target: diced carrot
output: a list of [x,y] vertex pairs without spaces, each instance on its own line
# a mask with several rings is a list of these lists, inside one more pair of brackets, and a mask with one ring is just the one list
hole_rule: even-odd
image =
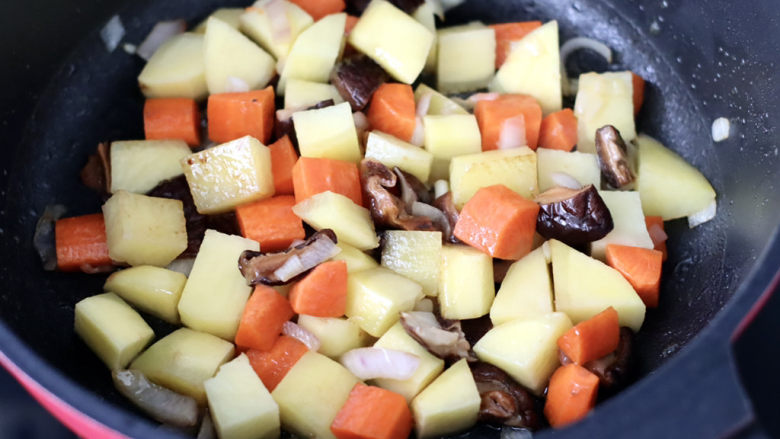
[[547,397],[544,408],[544,413],[551,426],[558,428],[580,420],[594,407],[597,395],[599,380],[597,376],[581,366],[574,364],[568,364],[557,369],[552,375],[548,388]]
[[308,350],[307,346],[300,341],[292,337],[283,335],[278,337],[270,350],[266,352],[252,349],[246,352],[248,358],[252,367],[269,392],[274,390],[278,384],[295,364]]
[[367,117],[372,128],[394,136],[407,142],[411,141],[416,125],[416,111],[414,93],[410,85],[397,83],[384,83],[374,93],[368,110]]
[[666,261],[668,255],[666,243],[665,233],[662,234],[665,236],[659,237],[659,232],[664,232],[664,222],[662,216],[646,216],[645,219],[647,229],[654,244],[654,249],[663,252],[663,261]]
[[362,205],[362,192],[358,167],[355,163],[340,160],[321,158],[302,157],[296,162],[292,173],[294,190],[296,202],[300,202],[316,194],[329,191],[343,195],[349,198],[358,205]]
[[298,160],[298,156],[292,143],[287,135],[286,135],[269,146],[271,157],[271,161],[275,190],[275,194],[280,195],[294,195],[292,172],[293,167]]
[[634,288],[647,307],[657,307],[658,303],[663,259],[663,254],[658,250],[612,244],[608,244],[606,251],[606,260],[608,264],[622,274]]
[[305,277],[294,285],[290,291],[289,296],[290,303],[295,313],[323,317],[340,317],[344,315],[346,309],[347,289],[347,266],[344,260],[326,262],[317,266]]
[[590,361],[599,359],[615,351],[619,343],[620,329],[617,311],[612,306],[585,321],[581,322],[564,333],[557,341],[558,346],[563,353],[576,364],[583,365]]
[[530,21],[526,22],[505,23],[489,25],[495,30],[496,46],[496,56],[495,65],[496,69],[500,68],[508,57],[511,50],[512,43],[519,41],[529,33],[542,25],[542,21]]
[[113,265],[109,256],[103,213],[98,213],[81,216],[61,219],[55,222],[55,244],[58,269],[62,271],[81,271],[93,273],[98,269]]
[[538,143],[538,147],[567,151],[571,151],[577,143],[578,136],[577,127],[577,119],[572,110],[567,108],[557,112],[551,113],[542,120],[541,125]]
[[357,23],[359,19],[360,18],[352,15],[347,15],[345,27],[345,35],[349,35],[354,28]]
[[295,204],[295,197],[288,195],[284,195],[261,200],[236,207],[236,216],[243,237],[260,242],[260,249],[264,252],[275,252],[287,249],[294,241],[304,239],[305,235],[302,220],[294,214],[292,208]]
[[332,433],[339,439],[406,439],[410,434],[412,426],[412,415],[404,397],[392,391],[381,388],[358,383],[353,388],[347,400],[336,416],[330,427]]
[[503,185],[495,185],[479,189],[476,193],[465,205],[456,224],[454,231],[455,236],[462,241],[498,259],[517,260],[528,254],[531,250],[533,242],[539,205],[525,198]]
[[642,77],[632,72],[633,97],[634,115],[636,116],[639,112],[642,106],[644,99],[645,82]]
[[289,0],[308,13],[316,21],[327,15],[337,13],[343,11],[346,7],[345,0]]
[[516,94],[500,95],[496,100],[481,100],[476,104],[474,112],[477,119],[482,137],[482,147],[483,151],[498,149],[502,131],[506,120],[520,116],[524,116],[526,143],[534,151],[537,147],[542,118],[542,110],[538,102],[531,96]]
[[294,313],[287,299],[270,287],[258,284],[246,305],[235,337],[235,342],[238,347],[266,351],[270,350],[281,333],[283,324],[292,318]]
[[150,140],[171,139],[181,139],[191,146],[196,146],[201,144],[200,127],[200,113],[194,99],[184,98],[158,98],[146,100],[144,107],[144,127],[146,139]]
[[265,145],[270,140],[275,116],[275,107],[273,86],[264,89],[246,92],[214,94],[209,96],[207,111],[209,137],[213,142],[224,143],[248,135],[253,136]]

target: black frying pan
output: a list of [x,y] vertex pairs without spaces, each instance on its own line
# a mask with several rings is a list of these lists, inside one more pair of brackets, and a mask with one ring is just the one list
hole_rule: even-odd
[[[774,82],[780,61],[780,8],[771,0],[697,2],[678,0],[639,1],[613,0],[472,0],[450,12],[447,24],[479,19],[489,22],[554,18],[559,21],[562,41],[574,36],[589,36],[608,43],[618,55],[613,69],[629,68],[647,78],[649,85],[638,127],[675,149],[707,176],[718,192],[718,214],[715,220],[690,231],[683,220],[666,225],[670,243],[660,307],[650,311],[637,341],[638,383],[598,407],[586,420],[564,431],[546,431],[538,436],[715,437],[742,430],[754,417],[731,360],[730,338],[755,302],[772,288],[780,261],[780,241],[777,237],[780,209],[777,117],[780,113],[780,91]],[[142,98],[135,81],[143,62],[119,49],[108,54],[97,32],[113,13],[119,13],[127,31],[124,41],[138,44],[158,20],[185,17],[193,25],[218,5],[246,5],[246,1],[185,0],[149,1],[92,0],[1,2],[0,46],[4,61],[0,74],[0,129],[4,158],[0,164],[0,360],[12,363],[70,406],[116,431],[132,437],[164,437],[175,434],[161,429],[134,410],[113,388],[105,367],[72,332],[74,303],[101,290],[103,277],[43,272],[31,241],[35,222],[47,204],[58,203],[69,206],[69,216],[97,212],[101,201],[80,183],[77,175],[87,156],[100,140],[142,138]],[[723,115],[732,121],[732,137],[714,145],[709,134],[711,121]],[[479,436],[497,436],[496,432],[483,427],[472,432]],[[171,328],[154,323],[158,337]]]

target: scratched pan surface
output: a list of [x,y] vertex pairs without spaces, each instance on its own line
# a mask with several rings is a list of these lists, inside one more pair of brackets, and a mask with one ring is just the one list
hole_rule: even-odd
[[[637,341],[638,383],[598,408],[586,423],[554,434],[566,436],[585,432],[598,435],[629,434],[640,420],[632,417],[631,405],[672,406],[676,395],[656,395],[648,402],[636,388],[681,379],[684,364],[700,352],[688,341],[718,325],[708,325],[719,312],[743,313],[766,286],[753,275],[760,268],[779,264],[761,256],[778,245],[774,236],[780,214],[780,198],[774,186],[778,180],[778,135],[775,124],[780,94],[773,82],[778,62],[779,13],[773,1],[727,2],[593,0],[509,1],[472,0],[450,12],[447,25],[477,19],[487,22],[558,19],[562,41],[574,36],[589,36],[607,43],[616,52],[615,64],[595,69],[631,69],[647,79],[649,86],[638,129],[663,141],[704,172],[719,194],[717,219],[691,231],[683,220],[669,224],[670,243],[660,307],[650,311]],[[35,221],[47,204],[58,203],[68,206],[71,216],[98,211],[100,200],[78,182],[78,172],[95,145],[101,140],[142,138],[142,99],[135,82],[143,62],[119,49],[108,54],[98,36],[99,27],[114,13],[119,13],[127,31],[125,42],[139,43],[157,20],[185,17],[193,25],[219,5],[244,3],[184,0],[123,2],[118,0],[59,2],[34,1],[9,8],[9,27],[20,32],[6,37],[1,46],[15,64],[30,61],[55,73],[48,82],[30,72],[36,82],[28,85],[21,66],[1,74],[3,88],[32,86],[47,82],[42,93],[3,93],[21,99],[10,103],[25,115],[12,117],[18,127],[7,128],[0,182],[0,349],[33,377],[70,404],[107,425],[134,437],[164,437],[175,433],[160,429],[128,405],[114,390],[105,368],[72,333],[73,304],[102,290],[102,277],[42,272],[31,243]],[[57,46],[56,41],[42,45],[41,39],[57,39],[59,34],[69,41],[81,41],[70,50],[61,50],[44,62],[33,53],[24,53],[25,43],[34,47]],[[723,115],[732,121],[732,137],[715,145],[709,134],[711,121]],[[469,433],[475,437],[497,437],[496,431],[481,427]],[[15,18],[53,23],[51,27],[10,23]],[[154,322],[158,337],[172,329]],[[67,26],[71,20],[87,27]]]

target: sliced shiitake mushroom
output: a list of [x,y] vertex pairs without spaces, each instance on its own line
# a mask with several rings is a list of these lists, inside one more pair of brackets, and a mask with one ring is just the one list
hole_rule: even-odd
[[625,142],[616,128],[611,125],[607,125],[597,130],[595,142],[598,155],[599,163],[602,174],[609,185],[615,188],[621,188],[633,182],[635,177],[630,165],[627,155],[627,148]]
[[388,77],[387,73],[375,62],[367,56],[361,54],[347,59],[336,66],[331,75],[331,81],[338,91],[341,96],[349,103],[354,111],[359,111],[364,109],[370,100],[377,88],[387,81]]
[[482,362],[471,363],[471,370],[481,398],[479,417],[480,421],[496,425],[505,425],[515,427],[523,427],[534,430],[540,427],[542,417],[537,402],[532,394],[502,370],[492,365]]
[[540,204],[540,209],[537,219],[537,232],[547,239],[557,239],[569,245],[579,245],[598,240],[607,235],[614,227],[611,213],[593,185],[589,185],[578,190],[561,187],[554,187],[537,196],[536,202]]
[[411,312],[402,312],[400,320],[407,333],[435,356],[453,362],[465,357],[469,361],[476,361],[476,357],[472,351],[458,320],[439,320],[433,312],[415,311]]

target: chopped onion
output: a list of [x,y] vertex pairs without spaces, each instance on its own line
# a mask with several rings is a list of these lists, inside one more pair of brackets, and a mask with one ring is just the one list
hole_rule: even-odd
[[416,303],[414,307],[413,311],[422,312],[428,312],[432,313],[434,309],[434,305],[432,300],[428,298],[423,298]]
[[444,195],[450,191],[449,186],[449,184],[447,180],[437,180],[434,184],[434,198],[438,198]]
[[560,48],[560,53],[561,65],[565,67],[568,56],[577,51],[583,49],[589,49],[594,51],[604,58],[608,64],[612,64],[612,51],[608,46],[601,42],[591,38],[585,37],[576,37],[566,41]]
[[441,226],[444,236],[450,236],[452,231],[450,224],[444,212],[435,207],[428,204],[416,201],[411,205],[411,212],[413,216],[424,216],[429,218],[437,225]]
[[198,406],[194,398],[180,394],[164,387],[151,383],[141,372],[134,370],[117,370],[112,373],[114,384],[117,390],[142,410],[160,422],[182,428],[194,427],[198,420]]
[[715,217],[717,209],[717,203],[714,199],[707,207],[700,211],[688,216],[688,220],[689,228],[693,228],[709,221]]
[[282,331],[283,334],[297,339],[307,346],[311,351],[315,352],[321,347],[321,343],[317,336],[304,328],[291,321],[288,321],[283,324]]
[[424,143],[424,137],[425,133],[422,118],[416,116],[416,122],[415,129],[412,136],[410,143],[416,146],[422,147]]
[[668,238],[668,236],[660,225],[654,224],[647,230],[653,242],[665,242]]
[[575,190],[578,190],[582,188],[582,185],[572,176],[566,173],[560,172],[553,172],[550,176],[553,183],[557,186]]
[[217,439],[217,435],[213,421],[210,414],[209,410],[206,410],[201,423],[196,439]]
[[359,348],[346,352],[341,358],[341,363],[357,377],[362,380],[381,378],[403,380],[411,378],[418,368],[421,360],[415,355],[406,352],[394,350],[378,348]]
[[281,109],[276,111],[276,116],[278,120],[283,122],[289,120],[295,112],[301,111],[301,109],[299,108],[284,108],[286,109]]
[[195,262],[195,258],[184,258],[180,259],[177,259],[170,263],[166,268],[169,270],[181,273],[188,277],[189,277]]
[[37,221],[33,238],[33,244],[38,253],[43,265],[44,270],[51,271],[57,269],[57,259],[55,241],[55,222],[65,214],[66,210],[65,206],[61,205],[47,205],[44,210],[41,216]]
[[549,243],[549,241],[545,241],[541,246],[543,255],[544,255],[546,262],[549,263],[551,262],[551,249]]
[[416,193],[408,181],[403,173],[398,167],[394,167],[393,171],[397,176],[401,194],[401,199],[407,208],[411,210],[413,203],[419,200]]
[[125,29],[118,14],[111,17],[111,18],[101,30],[100,35],[106,49],[109,53],[114,51],[118,46],[125,34]]
[[416,115],[421,118],[428,114],[433,96],[432,92],[428,91],[423,94],[417,102],[417,106]]
[[533,439],[533,435],[530,429],[525,428],[511,427],[506,425],[501,427],[500,439]]
[[525,119],[523,115],[519,115],[517,116],[506,119],[502,124],[498,142],[498,148],[499,150],[518,148],[527,145],[526,138]]
[[338,246],[329,239],[317,239],[305,251],[299,255],[293,255],[287,259],[288,260],[273,272],[274,276],[284,283],[311,269],[323,262],[338,254],[341,250]]
[[724,117],[719,117],[713,121],[711,129],[711,134],[714,142],[720,142],[725,140],[729,137],[730,133],[730,120]]
[[268,15],[271,24],[272,36],[272,40],[276,42],[284,42],[289,40],[291,36],[291,28],[287,13],[286,2],[282,0],[273,0],[266,4],[264,8]]
[[229,93],[233,92],[237,93],[250,91],[250,87],[248,83],[241,78],[233,76],[227,76],[226,83],[227,81],[225,92]]
[[500,94],[493,92],[491,93],[475,93],[468,97],[467,101],[471,102],[475,104],[481,101],[493,101],[499,98]]
[[354,113],[353,114],[353,119],[357,130],[360,132],[368,131],[370,128],[370,124],[365,113],[359,111]]
[[186,28],[186,22],[182,19],[177,20],[161,21],[156,24],[141,44],[137,48],[136,53],[142,58],[148,61],[160,46],[178,34],[185,32]]

